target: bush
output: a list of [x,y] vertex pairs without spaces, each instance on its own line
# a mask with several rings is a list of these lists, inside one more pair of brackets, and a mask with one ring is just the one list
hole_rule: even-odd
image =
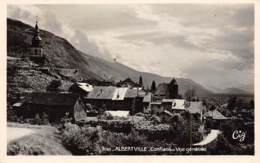
[[[102,151],[103,147],[108,148],[123,147],[127,146],[134,147],[140,147],[144,146],[149,147],[171,147],[176,145],[183,146],[190,146],[190,143],[196,143],[202,140],[202,134],[198,130],[199,125],[195,123],[191,126],[189,121],[184,121],[178,114],[178,123],[168,124],[156,124],[152,121],[147,121],[144,117],[134,116],[129,117],[123,120],[118,119],[110,120],[99,120],[92,122],[87,125],[80,127],[78,125],[67,123],[61,133],[62,140],[64,145],[74,154],[78,155],[95,154],[139,154],[135,151],[130,152],[110,151]],[[153,154],[158,154],[158,152],[154,152]]]
[[101,128],[99,127],[85,127],[81,128],[78,126],[74,124],[70,124],[70,123],[65,125],[65,128],[62,133],[62,141],[65,147],[69,149],[74,154],[79,155],[90,154],[94,154],[98,151],[100,147],[99,146],[98,147],[96,142],[99,140],[100,140],[100,136]]
[[49,118],[48,113],[47,115],[44,111],[41,117],[42,121],[41,124],[47,125],[48,123],[49,125]]
[[153,124],[160,124],[162,122],[160,117],[154,115],[150,118],[150,122],[151,120]]
[[42,121],[38,113],[37,113],[34,118],[33,120],[33,124],[37,124],[38,125],[42,124]]
[[18,121],[18,117],[13,109],[7,109],[7,121],[13,122],[17,122]]
[[112,120],[113,118],[113,117],[110,113],[106,112],[105,112],[101,115],[100,119],[107,120]]
[[71,122],[72,122],[73,118],[69,116],[69,113],[67,113],[64,115],[65,116],[61,118],[61,123],[65,124]]
[[139,146],[144,145],[145,141],[146,141],[146,137],[142,134],[141,136],[138,131],[134,130],[132,130],[129,134],[125,136],[123,140],[123,144],[121,145],[130,146]]
[[7,155],[21,155],[19,154],[26,155],[43,155],[44,153],[42,149],[38,146],[25,147],[15,143],[11,144],[8,145]]
[[35,114],[35,117],[31,119],[31,118],[24,119],[23,121],[27,123],[30,123],[40,125],[48,125],[49,123],[49,117],[44,111],[41,115],[41,117],[39,113]]
[[59,88],[62,84],[63,83],[59,80],[52,80],[46,88],[46,91],[53,92],[59,92],[60,90],[60,88]]
[[134,115],[136,116],[142,117],[146,118],[146,115],[140,112],[139,112]]
[[134,130],[128,134],[124,133],[118,133],[112,132],[108,130],[104,130],[99,126],[95,127],[85,126],[80,128],[80,127],[74,124],[67,124],[66,123],[65,128],[62,132],[62,141],[65,147],[70,150],[73,154],[78,155],[84,155],[89,154],[87,155],[96,154],[112,154],[113,152],[111,151],[107,153],[107,151],[103,151],[101,147],[106,147],[106,148],[110,147],[131,146],[139,146],[143,144],[147,141],[144,135],[139,135],[139,132],[138,132]]

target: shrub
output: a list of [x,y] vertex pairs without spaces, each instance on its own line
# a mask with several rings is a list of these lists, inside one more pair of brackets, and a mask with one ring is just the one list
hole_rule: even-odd
[[61,123],[65,124],[71,122],[72,122],[73,118],[69,116],[69,113],[67,113],[64,115],[65,116],[61,118]]
[[46,88],[46,91],[55,92],[59,92],[60,90],[60,88],[59,88],[62,84],[63,83],[59,80],[52,80]]
[[114,132],[120,132],[129,133],[131,131],[132,123],[131,125],[130,121],[124,120],[102,120],[99,125],[101,125],[103,129],[108,130]]
[[7,121],[16,122],[18,121],[18,117],[13,109],[7,109]]
[[42,119],[41,125],[42,124],[46,125],[49,124],[49,118],[48,113],[47,115],[44,111],[41,117]]
[[139,112],[134,115],[136,116],[142,117],[146,118],[146,115],[140,112]]
[[90,154],[94,154],[98,149],[99,148],[96,143],[100,138],[100,127],[94,128],[96,127],[85,127],[81,128],[78,126],[74,124],[70,124],[70,123],[65,125],[65,128],[62,133],[62,141],[66,148],[68,148],[72,153],[77,155]]
[[34,118],[33,120],[33,124],[38,124],[39,126],[42,122],[42,121],[38,113],[37,113]]
[[8,148],[7,155],[18,155],[20,150],[20,149],[19,145],[15,144],[11,144],[13,145],[8,145]]
[[92,110],[93,110],[93,106],[90,104],[88,102],[85,106],[87,111]]
[[138,131],[134,130],[133,130],[126,136],[125,136],[123,140],[123,144],[121,145],[132,146],[140,146],[144,144],[146,140],[146,137],[142,134],[141,136]]
[[110,151],[111,152],[102,151],[102,147],[109,147],[130,146],[139,146],[143,145],[146,141],[146,139],[144,135],[140,135],[139,132],[134,130],[128,134],[126,133],[120,133],[112,132],[108,130],[104,130],[99,126],[95,127],[85,126],[80,128],[80,127],[74,124],[67,124],[66,123],[65,128],[62,132],[62,141],[65,147],[70,150],[73,154],[77,155],[96,154],[111,154],[114,152]]
[[150,118],[150,122],[151,120],[153,123],[154,124],[160,124],[162,122],[160,117],[154,115]]

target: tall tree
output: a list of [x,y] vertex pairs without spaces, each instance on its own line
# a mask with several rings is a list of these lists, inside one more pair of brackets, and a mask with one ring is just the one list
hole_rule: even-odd
[[232,110],[234,109],[237,104],[238,99],[235,95],[234,97],[230,97],[228,101],[227,109]]
[[142,86],[143,86],[143,82],[142,77],[141,75],[139,78],[139,85]]
[[249,105],[250,109],[254,109],[254,100],[253,99],[251,100],[250,101]]
[[178,86],[177,81],[173,78],[169,84],[168,86],[169,96],[168,94],[169,97],[167,98],[175,99],[173,98],[178,98]]
[[156,84],[154,80],[153,81],[151,87],[151,92],[153,92],[154,93],[156,89]]

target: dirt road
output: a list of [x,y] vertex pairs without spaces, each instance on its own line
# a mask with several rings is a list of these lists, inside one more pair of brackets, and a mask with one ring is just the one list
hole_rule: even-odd
[[218,136],[221,132],[222,131],[216,130],[211,130],[209,134],[200,142],[192,145],[197,146],[203,146],[208,144],[217,138]]
[[32,134],[37,132],[34,129],[26,128],[9,127],[7,127],[7,128],[7,139],[8,143],[14,140],[21,138],[25,136],[31,135]]

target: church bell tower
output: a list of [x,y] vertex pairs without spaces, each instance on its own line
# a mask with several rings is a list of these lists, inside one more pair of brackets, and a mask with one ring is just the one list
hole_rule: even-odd
[[41,43],[42,40],[40,36],[40,31],[38,26],[38,22],[37,20],[35,26],[32,40],[31,45],[31,56],[36,57],[43,57],[43,49]]
[[31,61],[32,61],[40,66],[44,65],[45,61],[45,57],[43,53],[42,38],[40,36],[40,31],[38,26],[38,22],[37,20],[33,31],[33,36],[31,42],[30,53],[29,57]]

